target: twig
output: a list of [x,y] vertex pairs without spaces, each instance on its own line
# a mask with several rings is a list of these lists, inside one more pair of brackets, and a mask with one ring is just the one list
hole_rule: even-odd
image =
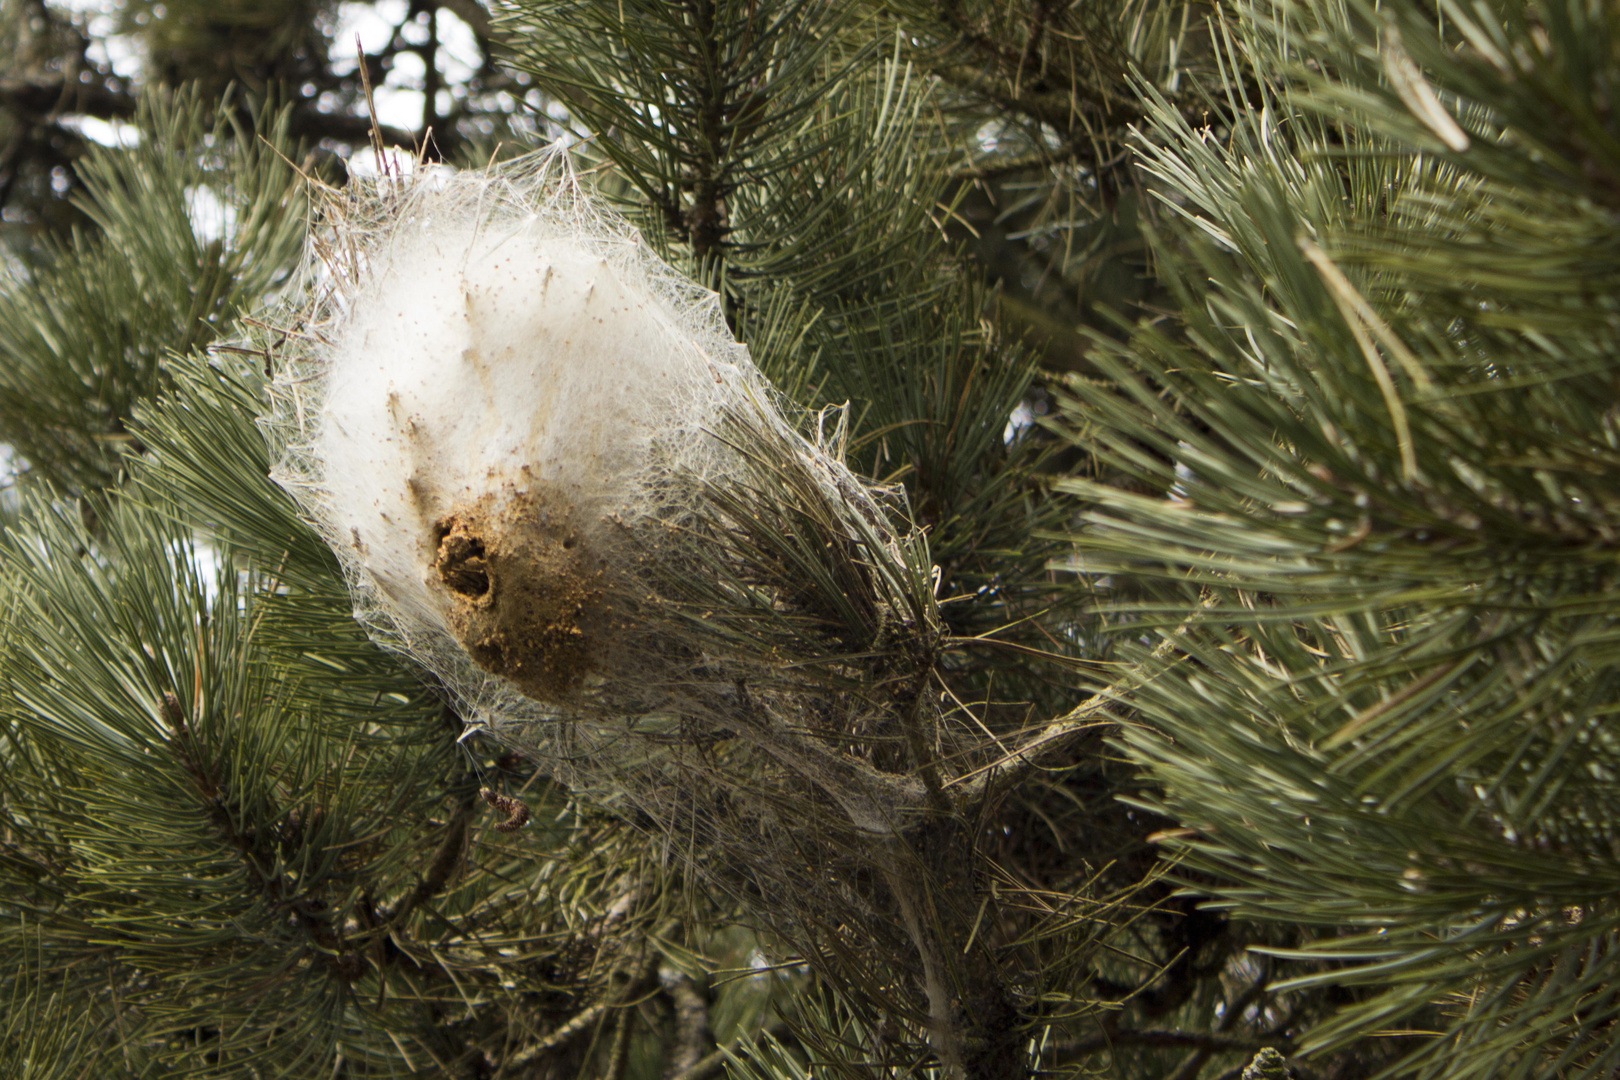
[[359,71],[370,124],[369,135],[371,146],[377,158],[378,167],[384,175],[388,175],[388,166],[384,154],[385,149],[375,104],[367,57],[360,37],[357,32],[355,40]]
[[673,1076],[685,1076],[706,1060],[705,1049],[712,1039],[707,1002],[690,977],[676,973],[668,982],[667,989],[675,1009],[675,1048],[666,1071]]
[[458,806],[445,831],[444,838],[435,854],[423,879],[401,904],[399,909],[387,920],[392,926],[399,927],[417,906],[437,894],[447,883],[466,850],[467,828],[473,813],[475,799],[469,791]]
[[[998,760],[945,782],[945,789],[963,785],[961,799],[971,803],[985,794],[989,784],[999,778],[1003,784],[1014,784],[1036,766],[1040,759],[1066,743],[1067,739],[1103,724],[1115,722],[1105,713],[1109,706],[1124,699],[1149,681],[1152,676],[1144,675],[1144,665],[1137,665],[1110,686],[1104,688],[1062,717],[1050,722],[1040,732]],[[1183,621],[1150,654],[1149,663],[1163,659],[1171,653],[1202,613],[1215,605],[1216,599],[1212,594],[1202,599],[1200,612]]]
[[608,1064],[603,1074],[604,1080],[623,1080],[628,1066],[628,1051],[634,1024],[637,1014],[634,1008],[620,1008],[613,1042],[611,1046]]
[[607,1009],[606,1002],[598,1002],[583,1010],[538,1041],[526,1047],[507,1059],[506,1064],[508,1068],[525,1065],[533,1061],[541,1055],[565,1045],[594,1025]]
[[[950,170],[950,179],[962,181],[991,179],[1030,169],[1060,164],[1075,158],[1090,144],[1089,140],[1072,140],[1055,149],[1039,149],[1011,157],[1001,158],[984,158],[977,162]],[[1130,155],[1128,149],[1105,161],[1093,164],[1092,169],[1098,173],[1121,163]]]
[[1121,1029],[1108,1034],[1057,1043],[1054,1048],[1060,1053],[1077,1055],[1090,1053],[1116,1046],[1188,1047],[1211,1053],[1222,1050],[1255,1051],[1263,1047],[1287,1044],[1289,1040],[1247,1038],[1211,1033],[1148,1029],[1137,1030]]
[[928,1040],[940,1060],[942,1076],[947,1080],[1010,1075],[1022,1058],[1022,1044],[1013,1021],[1016,1016],[997,966],[984,943],[965,950],[961,943],[970,938],[965,905],[955,902],[972,880],[940,881],[938,869],[967,861],[972,843],[960,821],[937,823],[911,840],[892,839],[880,868],[921,966],[929,1013]]

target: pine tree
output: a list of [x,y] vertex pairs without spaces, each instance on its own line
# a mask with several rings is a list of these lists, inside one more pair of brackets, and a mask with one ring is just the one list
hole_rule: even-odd
[[[146,92],[94,67],[85,38],[41,3],[8,5],[6,31],[32,50],[4,96],[8,220],[27,221],[0,304],[0,436],[21,459],[23,504],[0,554],[6,628],[0,646],[0,983],[11,1004],[0,1045],[7,1076],[783,1076],[1282,1075],[1347,1077],[1398,1067],[1456,1076],[1607,1069],[1603,632],[1607,186],[1608,9],[1583,5],[1206,7],[1176,2],[839,4],[810,0],[421,0],[362,73],[325,61],[326,4],[131,5],[150,57]],[[510,112],[519,91],[572,134],[575,167],[677,271],[716,293],[726,326],[770,379],[792,429],[760,427],[741,409],[713,433],[749,464],[722,479],[678,476],[630,604],[638,666],[604,673],[553,722],[468,731],[475,704],[387,637],[361,628],[341,561],[270,473],[287,442],[277,403],[302,376],[300,252],[350,206],[387,207],[397,179],[346,176],[341,161],[367,137],[366,85],[409,51],[425,60],[422,126],[379,135],[477,172],[542,126]],[[86,148],[39,98],[69,95],[62,55],[92,66],[78,108],[137,120],[138,146]],[[453,94],[435,80],[441,8],[467,20],[489,60]],[[571,758],[560,740],[581,729],[617,731],[619,757]]]

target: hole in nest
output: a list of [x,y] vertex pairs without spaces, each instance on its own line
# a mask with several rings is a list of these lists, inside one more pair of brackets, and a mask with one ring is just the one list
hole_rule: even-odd
[[434,534],[438,539],[438,549],[434,565],[447,587],[455,592],[468,597],[483,597],[490,591],[490,582],[485,544],[480,537],[466,533],[464,522],[450,517],[435,525]]

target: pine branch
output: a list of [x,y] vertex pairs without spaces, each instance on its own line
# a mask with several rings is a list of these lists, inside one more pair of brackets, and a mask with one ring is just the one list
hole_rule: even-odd
[[610,1007],[606,1002],[598,1002],[579,1012],[539,1040],[528,1045],[506,1058],[506,1067],[517,1068],[531,1064],[546,1055],[566,1045],[594,1028]]
[[[1050,150],[1044,148],[1019,155],[1003,157],[989,157],[974,163],[954,168],[951,173],[952,179],[970,181],[994,179],[1034,169],[1046,168],[1066,162],[1080,156],[1090,144],[1072,141]],[[1120,154],[1101,167],[1106,167],[1123,161],[1124,157]]]
[[[725,1057],[717,1051],[706,1054],[707,1047],[713,1043],[709,1014],[709,1005],[703,994],[686,975],[676,972],[665,980],[666,991],[674,1002],[674,1047],[665,1069],[666,1074],[675,1077],[702,1075],[701,1068],[707,1059],[718,1056],[721,1063]],[[710,1066],[711,1074],[719,1069]]]
[[58,77],[51,80],[0,78],[0,108],[13,113],[21,123],[51,123],[65,114],[86,115],[104,119],[128,119],[138,114],[139,97],[118,85]]
[[[1184,621],[1157,645],[1144,663],[1134,665],[1115,683],[1101,690],[1034,735],[1018,743],[1005,755],[968,773],[952,778],[946,786],[962,785],[958,798],[965,805],[976,804],[995,788],[1006,790],[1015,787],[1045,760],[1062,753],[1076,739],[1091,731],[1112,726],[1120,721],[1106,711],[1112,706],[1128,704],[1132,695],[1158,675],[1160,665],[1178,651],[1178,639],[1184,637],[1197,625],[1196,615]],[[1201,606],[1206,610],[1215,605],[1215,596],[1205,596]]]
[[[1266,1046],[1287,1046],[1287,1040],[1247,1038],[1195,1031],[1118,1028],[1107,1034],[1058,1042],[1050,1048],[1053,1052],[1077,1057],[1115,1048],[1136,1046],[1166,1048],[1192,1047],[1203,1055],[1197,1059],[1200,1067],[1213,1053],[1231,1050],[1253,1052]],[[1171,1075],[1193,1075],[1184,1071],[1189,1067],[1183,1063]]]

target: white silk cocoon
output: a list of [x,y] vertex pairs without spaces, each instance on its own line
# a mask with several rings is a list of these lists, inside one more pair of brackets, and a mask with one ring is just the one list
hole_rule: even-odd
[[587,679],[612,634],[600,579],[624,538],[655,513],[669,476],[707,476],[726,471],[728,451],[710,433],[723,409],[775,412],[759,404],[769,394],[743,347],[730,338],[716,299],[661,262],[630,226],[600,211],[580,188],[561,152],[549,151],[496,170],[398,180],[332,193],[309,260],[315,298],[296,322],[292,354],[273,384],[271,428],[286,448],[274,476],[294,493],[345,565],[359,616],[380,637],[430,665],[483,722],[544,716],[546,699],[566,696]]
[[735,358],[719,369],[633,267],[616,266],[575,239],[536,237],[532,224],[493,238],[465,228],[430,228],[400,247],[371,290],[357,298],[342,336],[336,340],[314,452],[327,464],[326,486],[333,525],[368,549],[361,562],[367,574],[402,604],[437,610],[437,590],[423,588],[423,567],[433,558],[432,525],[457,501],[509,484],[524,490],[543,483],[585,514],[634,513],[643,471],[673,437],[700,440],[714,390],[739,374]]

